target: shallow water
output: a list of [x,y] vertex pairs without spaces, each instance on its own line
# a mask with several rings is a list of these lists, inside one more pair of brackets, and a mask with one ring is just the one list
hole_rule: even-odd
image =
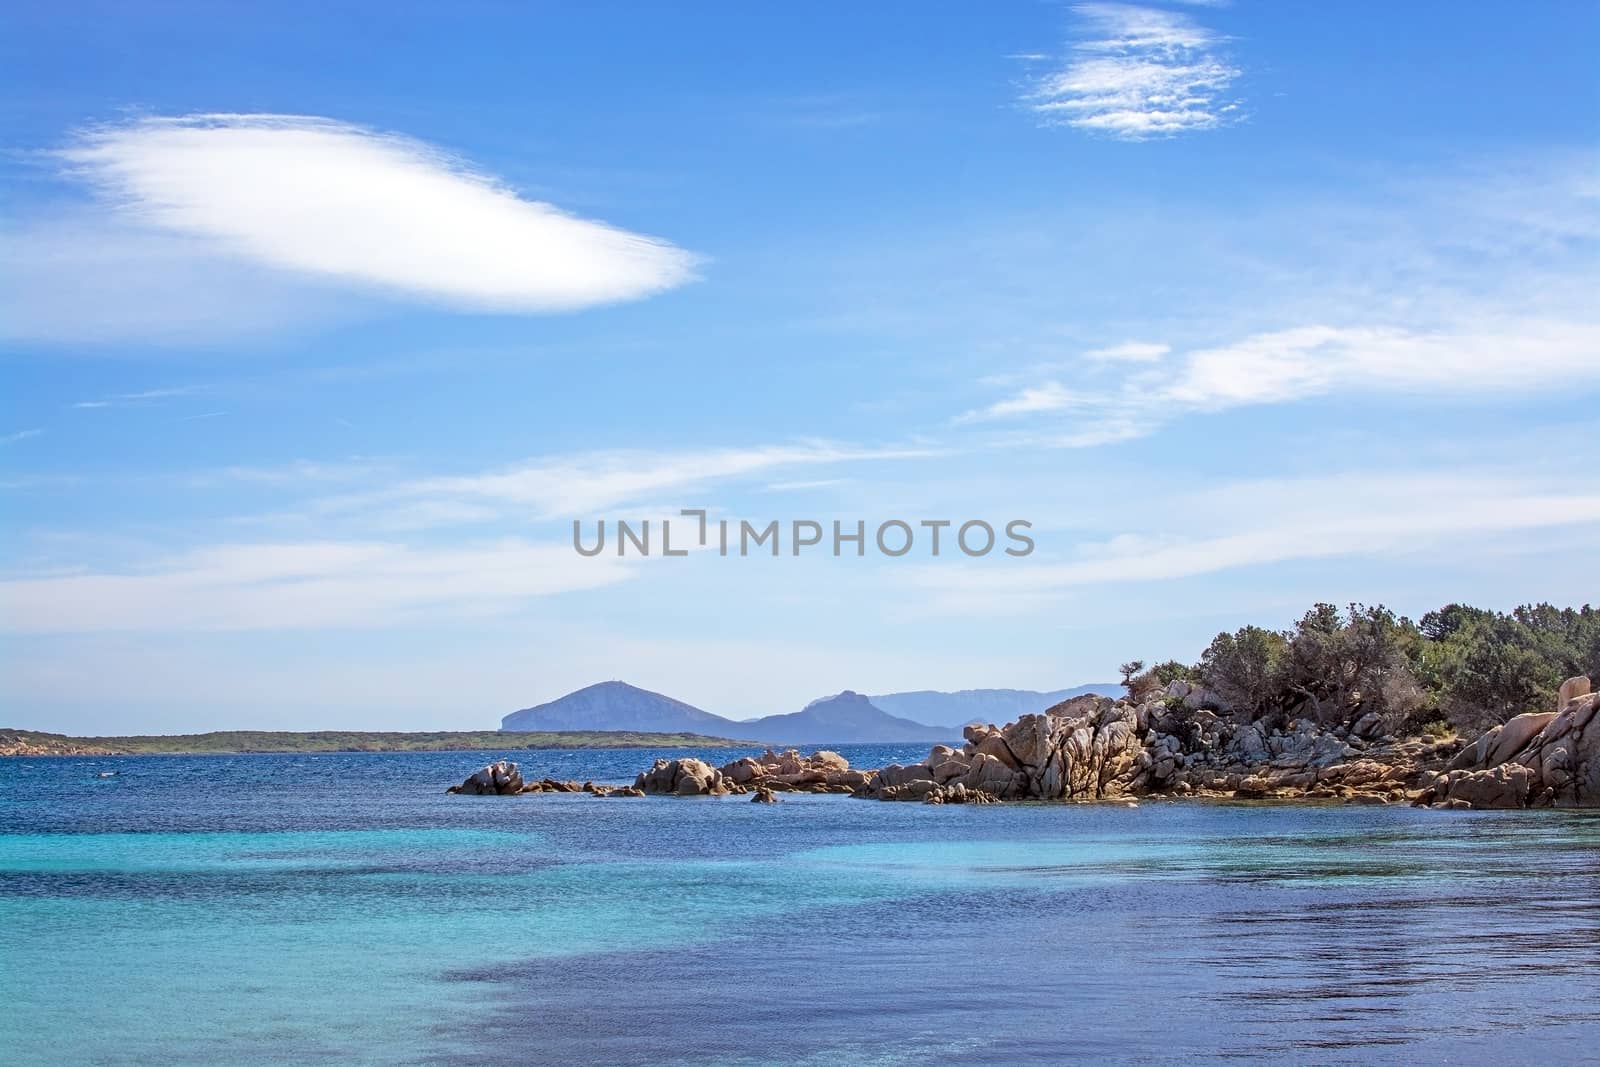
[[[484,1056],[534,1063],[901,1064],[954,1056],[1003,1063],[1365,1063],[1394,1059],[1494,1065],[1592,1060],[1600,1043],[1600,813],[1459,813],[1392,808],[1204,804],[929,806],[794,795],[771,807],[730,799],[471,798],[443,794],[494,753],[77,759],[0,760],[0,1061],[101,1063],[426,1063]],[[623,781],[658,753],[627,751],[509,753],[531,776]],[[843,748],[857,766],[920,757],[922,748]]]

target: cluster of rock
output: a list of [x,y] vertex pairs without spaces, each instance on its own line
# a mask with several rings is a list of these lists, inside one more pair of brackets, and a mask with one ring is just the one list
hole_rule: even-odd
[[450,792],[503,795],[533,792],[587,792],[597,795],[719,796],[750,793],[757,802],[774,802],[780,792],[836,793],[876,799],[936,803],[988,803],[1007,800],[1099,801],[1143,796],[1260,799],[1316,799],[1476,808],[1600,806],[1600,699],[1586,677],[1562,685],[1556,711],[1518,716],[1466,746],[1459,739],[1398,738],[1386,733],[1381,717],[1365,714],[1349,724],[1321,725],[1304,717],[1277,728],[1235,720],[1217,708],[1214,696],[1180,681],[1136,703],[1087,694],[1002,726],[970,724],[962,746],[934,745],[923,762],[862,771],[832,750],[804,755],[793,749],[734,760],[719,768],[697,758],[659,759],[628,788],[522,779],[516,764],[504,761],[483,768]]
[[1094,695],[1068,701],[1042,714],[1026,715],[1003,727],[974,725],[965,727],[963,748],[936,745],[921,765],[884,767],[870,779],[862,793],[882,800],[921,800],[937,803],[1016,799],[1101,799],[1133,793],[1149,784],[1154,767],[1145,750],[1135,707]]
[[584,793],[600,797],[641,797],[645,795],[642,791],[630,786],[610,786],[592,782],[560,781],[548,777],[538,781],[525,781],[522,777],[519,765],[513,761],[500,760],[475,772],[460,784],[448,787],[446,793],[468,795],[513,795],[533,793]]
[[758,802],[775,801],[775,792],[801,792],[853,794],[865,787],[873,772],[852,770],[847,760],[836,752],[824,750],[805,756],[793,748],[777,754],[769,748],[761,757],[741,757],[717,769],[699,758],[659,759],[636,779],[634,787],[647,794],[690,796],[713,796],[752,793]]
[[1556,711],[1520,715],[1492,729],[1462,751],[1417,799],[1419,804],[1460,808],[1600,807],[1600,694],[1593,693],[1590,679],[1581,676],[1567,680],[1560,689]]
[[0,757],[85,756],[116,755],[113,749],[102,746],[88,744],[64,735],[50,734],[28,731],[0,730]]
[[1400,740],[1383,735],[1377,716],[1365,716],[1350,727],[1325,728],[1303,718],[1279,730],[1233,721],[1215,711],[1216,697],[1181,681],[1138,703],[1085,695],[1006,725],[968,726],[961,750],[937,745],[921,765],[885,767],[872,777],[862,795],[888,800],[919,800],[936,803],[997,799],[1106,800],[1138,796],[1341,799],[1384,803],[1411,799],[1429,773],[1457,750],[1458,741]]

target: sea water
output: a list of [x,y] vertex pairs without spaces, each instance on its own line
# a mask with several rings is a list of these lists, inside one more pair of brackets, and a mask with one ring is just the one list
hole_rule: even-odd
[[[735,798],[458,797],[443,790],[494,757],[518,759],[526,776],[624,781],[666,752],[608,751],[17,759],[0,761],[0,1062],[114,1064],[344,1063],[896,1064],[955,1058],[994,1063],[1368,1063],[1391,1060],[1496,1064],[1593,1061],[1600,1046],[1600,813],[1422,811],[1399,807],[1192,803],[942,806],[788,795],[776,806]],[[843,747],[856,766],[916,759],[922,748]]]

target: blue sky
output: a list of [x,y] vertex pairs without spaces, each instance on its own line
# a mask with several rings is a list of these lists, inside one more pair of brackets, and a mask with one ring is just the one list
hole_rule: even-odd
[[[1600,13],[1590,3],[1237,4],[517,5],[13,4],[0,27],[0,326],[5,386],[0,404],[0,720],[79,733],[225,728],[474,728],[587,683],[617,676],[737,718],[785,711],[837,690],[1061,686],[1113,677],[1122,659],[1195,658],[1217,629],[1287,624],[1314,600],[1382,602],[1413,615],[1455,599],[1491,606],[1592,600],[1600,539],[1597,86]],[[572,520],[668,517],[687,506],[737,520],[1028,519],[1038,547],[1031,557],[664,559],[579,558],[569,546]]]

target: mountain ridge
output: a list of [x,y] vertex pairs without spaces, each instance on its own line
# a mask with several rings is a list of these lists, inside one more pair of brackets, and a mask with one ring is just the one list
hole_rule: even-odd
[[502,718],[502,731],[627,730],[649,732],[679,732],[714,733],[735,726],[735,722],[663,694],[633,686],[619,680],[611,680],[584,687],[542,704],[520,709]]
[[929,742],[942,742],[960,739],[960,727],[936,726],[891,715],[871,702],[870,698],[849,689],[833,696],[813,701],[798,712],[768,716],[743,723],[748,734],[782,744]]
[[960,739],[962,727],[969,722],[1009,721],[1023,714],[1036,713],[1073,696],[1089,692],[1120,692],[1120,685],[1095,684],[1048,692],[1007,689],[976,689],[953,692],[926,690],[871,696],[848,690],[812,701],[799,711],[736,721],[657,692],[612,680],[587,686],[550,701],[510,713],[502,719],[501,731],[619,731],[715,734],[777,744],[940,742]]
[[1119,683],[1092,683],[1051,691],[988,688],[953,691],[920,690],[868,696],[869,700],[890,715],[928,724],[952,724],[959,727],[972,722],[1002,723],[1014,720],[1022,715],[1039,713],[1065,700],[1090,693],[1107,696],[1120,696],[1126,691]]

